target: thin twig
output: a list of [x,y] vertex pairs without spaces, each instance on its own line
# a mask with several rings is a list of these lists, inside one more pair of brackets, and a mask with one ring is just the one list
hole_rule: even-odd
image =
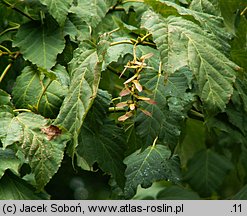
[[33,112],[31,110],[27,109],[15,109],[12,111],[17,112]]
[[245,8],[241,13],[240,15],[243,16],[247,10],[247,7],[245,7]]
[[0,45],[0,49],[1,48],[5,50],[10,54],[11,52],[9,49],[4,46]]
[[3,72],[0,77],[0,84],[7,73],[10,68],[11,68],[12,64],[11,62],[10,65],[9,63]]
[[189,114],[192,116],[196,117],[203,120],[204,119],[204,115],[194,110],[190,110]]
[[116,69],[109,65],[108,64],[107,69],[111,71],[118,76],[119,76],[121,72],[117,71]]
[[109,45],[112,46],[113,46],[121,44],[134,44],[132,42],[128,40],[124,40],[124,41],[113,42]]
[[151,42],[144,41],[140,44],[145,45],[151,46],[155,48],[156,48],[156,44]]
[[6,29],[0,33],[0,36],[4,34],[9,31],[13,31],[18,29],[20,26],[21,25],[19,25]]
[[120,107],[109,107],[108,111],[110,112],[121,111],[126,111],[124,108]]
[[146,38],[147,38],[153,34],[150,33],[141,38],[142,43]]
[[39,98],[36,106],[36,110],[38,111],[41,100],[48,88],[52,82],[54,80],[50,80],[48,84],[46,85],[48,86],[45,86],[42,92],[42,93]]
[[[12,65],[12,63],[9,63],[6,67],[2,74],[1,73],[0,79],[0,83],[1,83],[3,79],[9,70]],[[15,54],[16,55],[12,57],[15,59],[16,59],[20,53],[18,52],[14,52]],[[0,47],[4,47],[6,51],[7,49],[8,51],[9,53],[10,51],[9,55],[12,55],[13,53],[5,47],[3,46]]]
[[123,0],[122,3],[122,4],[130,2],[133,2],[144,3],[144,0]]

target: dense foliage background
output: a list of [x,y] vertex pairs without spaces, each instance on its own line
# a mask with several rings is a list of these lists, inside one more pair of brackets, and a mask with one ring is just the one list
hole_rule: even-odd
[[0,199],[199,199],[247,199],[247,23],[246,19],[247,9],[247,0],[98,0],[94,1],[82,0],[0,0],[0,179]]

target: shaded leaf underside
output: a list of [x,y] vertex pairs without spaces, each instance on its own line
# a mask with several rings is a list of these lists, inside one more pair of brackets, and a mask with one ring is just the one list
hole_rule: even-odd
[[113,177],[122,189],[124,185],[124,173],[125,167],[123,163],[124,153],[125,148],[124,145],[123,133],[122,129],[116,126],[113,121],[108,120],[107,113],[108,108],[110,103],[110,99],[109,94],[103,91],[99,91],[94,103],[84,122],[79,135],[79,143],[77,148],[77,152],[78,156],[84,158],[91,167],[96,161],[100,168],[107,173],[113,176]]
[[211,195],[212,193],[217,191],[223,182],[225,176],[228,170],[229,171],[232,167],[232,165],[227,159],[220,155],[208,149],[207,150],[203,150],[194,155],[194,156],[189,162],[188,167],[188,171],[185,177],[186,181],[188,181],[193,189],[195,189],[201,196],[206,197]]

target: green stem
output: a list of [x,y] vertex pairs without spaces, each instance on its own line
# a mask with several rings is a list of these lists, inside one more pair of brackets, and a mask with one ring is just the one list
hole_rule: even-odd
[[[12,65],[12,63],[9,63],[3,72],[0,77],[0,83],[1,83],[3,79],[9,70]],[[10,51],[9,55],[11,55],[15,53],[15,57],[14,55],[13,58],[16,59],[20,53],[18,52],[13,52],[13,53],[9,50],[5,47],[5,49],[7,49],[9,53]]]
[[124,108],[120,107],[109,107],[109,111],[108,109],[109,112],[122,111],[126,111]]
[[15,109],[12,111],[17,112],[33,112],[31,110],[27,109]]
[[119,26],[118,28],[111,30],[113,31],[108,32],[109,35],[120,30]]
[[134,44],[133,49],[133,61],[136,62],[137,61],[136,50],[137,44],[138,43]]
[[146,38],[147,38],[153,34],[150,33],[141,38],[142,43]]
[[48,88],[52,82],[54,80],[50,80],[46,87],[44,87],[42,93],[39,98],[36,106],[36,110],[38,111],[41,100]]
[[1,83],[3,79],[12,65],[12,63],[10,63],[10,65],[9,63],[3,72],[0,77],[0,83]]
[[189,115],[190,113],[191,117],[196,117],[194,118],[199,119],[203,121],[204,119],[204,115],[194,110],[190,110]]
[[[9,49],[4,46],[0,45],[0,49],[1,48],[5,50],[10,54],[11,54],[11,51]],[[1,35],[1,34],[0,33],[0,35]]]
[[144,0],[123,0],[122,3],[122,4],[130,2],[135,2],[144,3]]
[[112,46],[113,46],[121,44],[134,44],[132,42],[128,40],[124,40],[124,41],[113,42],[109,45]]
[[5,0],[1,0],[2,3],[8,7],[9,7],[22,15],[29,19],[33,21],[35,21],[31,16],[25,13],[19,9],[17,8],[13,5]]
[[156,48],[156,44],[151,42],[144,41],[140,44],[145,45],[151,46],[155,48]]
[[159,72],[158,70],[159,77],[162,73],[162,62],[160,62],[159,67]]
[[153,142],[152,147],[153,148],[154,148],[158,139],[158,135]]
[[245,7],[245,8],[241,13],[240,15],[243,16],[247,10],[247,7]]
[[9,31],[17,30],[20,26],[21,25],[17,25],[17,26],[12,27],[4,30],[4,31],[0,33],[0,36],[4,34]]
[[122,73],[120,72],[113,67],[109,65],[107,67],[108,71],[109,70],[118,76]]
[[114,11],[125,11],[125,9],[124,8],[120,6],[116,6],[114,9]]

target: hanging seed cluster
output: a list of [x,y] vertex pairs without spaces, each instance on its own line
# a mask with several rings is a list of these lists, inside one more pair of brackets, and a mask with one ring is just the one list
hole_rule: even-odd
[[125,101],[116,104],[116,107],[122,108],[127,107],[127,109],[126,113],[118,118],[119,121],[124,121],[133,116],[136,110],[138,109],[148,116],[151,116],[151,113],[141,107],[139,101],[143,101],[150,104],[155,104],[157,103],[150,98],[139,95],[143,90],[143,86],[140,84],[141,72],[142,72],[144,68],[149,68],[145,62],[145,60],[152,57],[154,55],[151,53],[149,53],[143,56],[138,59],[136,56],[136,45],[138,44],[134,44],[133,52],[133,56],[134,56],[133,60],[128,62],[120,76],[120,77],[124,74],[126,70],[130,69],[134,70],[134,75],[130,78],[124,82],[124,87],[122,91],[120,93],[120,97],[128,96],[129,94],[129,98]]

